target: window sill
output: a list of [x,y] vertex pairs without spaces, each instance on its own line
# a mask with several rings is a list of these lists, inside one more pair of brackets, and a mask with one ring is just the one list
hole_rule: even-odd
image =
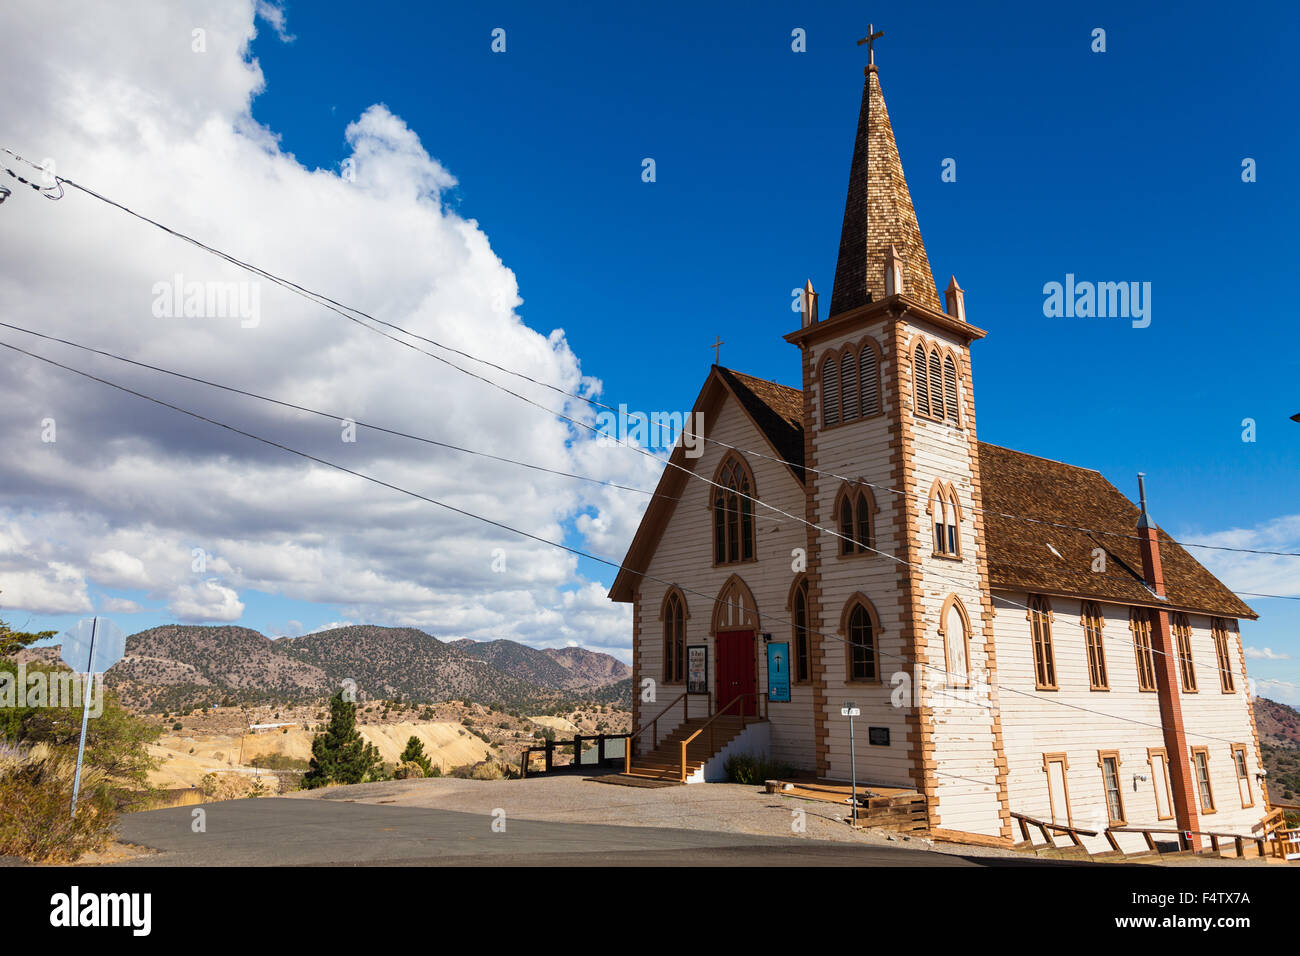
[[877,553],[875,550],[860,550],[862,551],[844,552],[842,551],[838,552],[837,557],[842,558],[857,558],[873,556]]

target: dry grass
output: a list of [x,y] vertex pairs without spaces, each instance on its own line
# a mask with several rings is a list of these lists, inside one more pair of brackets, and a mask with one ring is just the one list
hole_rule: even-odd
[[89,851],[102,849],[107,843],[117,815],[107,776],[95,767],[83,767],[76,819],[70,815],[76,758],[41,743],[28,749],[0,745],[0,854],[17,856],[32,862],[71,862]]

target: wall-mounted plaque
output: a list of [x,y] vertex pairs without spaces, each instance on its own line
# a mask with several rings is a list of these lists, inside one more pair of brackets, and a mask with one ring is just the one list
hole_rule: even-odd
[[887,727],[869,727],[869,744],[877,746],[890,746],[890,729]]
[[690,645],[686,647],[687,655],[687,692],[691,694],[705,694],[709,692],[708,682],[707,645]]

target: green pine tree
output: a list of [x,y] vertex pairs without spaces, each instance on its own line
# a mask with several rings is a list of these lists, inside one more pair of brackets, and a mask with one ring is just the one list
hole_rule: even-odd
[[382,770],[382,761],[376,747],[364,741],[356,727],[357,704],[344,700],[340,692],[329,699],[330,719],[325,731],[313,740],[310,768],[303,780],[303,788],[310,789],[324,786],[330,783],[353,784],[377,777]]
[[417,736],[411,735],[399,760],[399,764],[409,762],[418,764],[426,777],[430,776],[431,768],[431,761],[425,752],[422,743]]

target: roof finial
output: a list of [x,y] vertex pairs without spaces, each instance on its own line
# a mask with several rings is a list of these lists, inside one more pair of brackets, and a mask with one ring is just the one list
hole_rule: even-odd
[[868,30],[868,36],[858,40],[856,45],[860,46],[864,44],[868,45],[869,57],[868,69],[875,67],[874,58],[874,41],[884,36],[883,31],[875,31],[874,24],[869,23]]

